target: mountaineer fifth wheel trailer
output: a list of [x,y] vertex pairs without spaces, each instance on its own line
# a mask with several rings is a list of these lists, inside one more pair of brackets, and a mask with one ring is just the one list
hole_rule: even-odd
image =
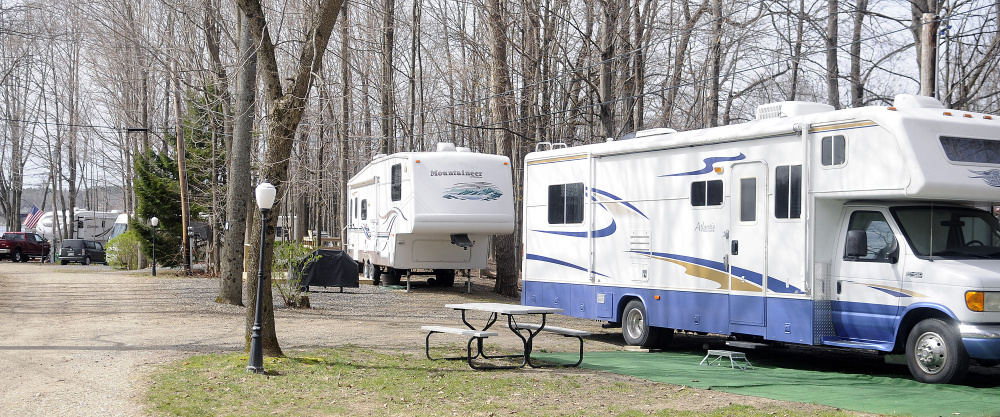
[[346,248],[366,277],[376,283],[398,284],[401,277],[420,270],[433,272],[437,285],[454,286],[455,269],[486,268],[489,239],[492,234],[508,234],[514,231],[514,208],[512,170],[509,159],[504,156],[476,153],[449,143],[438,143],[437,152],[407,152],[378,156],[348,181],[349,215]]
[[971,359],[988,366],[1000,361],[1000,225],[992,214],[981,209],[1000,200],[1000,119],[989,115],[946,109],[933,98],[899,95],[892,106],[837,110],[822,104],[786,102],[760,106],[753,122],[685,132],[664,129],[642,130],[629,139],[576,147],[556,147],[528,154],[525,159],[524,239],[522,304],[564,308],[564,314],[620,324],[627,344],[651,347],[668,343],[675,329],[726,335],[744,340],[867,349],[903,355],[915,379],[931,383],[952,383],[964,377]]

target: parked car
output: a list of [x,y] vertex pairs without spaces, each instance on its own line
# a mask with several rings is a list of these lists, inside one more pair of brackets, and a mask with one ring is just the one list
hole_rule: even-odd
[[93,240],[75,239],[67,239],[62,242],[59,254],[60,264],[65,265],[71,262],[80,263],[83,265],[88,265],[93,262],[107,264],[105,249],[101,243]]
[[0,239],[0,258],[9,257],[15,262],[26,262],[31,258],[40,258],[44,262],[50,252],[51,244],[46,240],[34,233],[26,232],[5,232]]

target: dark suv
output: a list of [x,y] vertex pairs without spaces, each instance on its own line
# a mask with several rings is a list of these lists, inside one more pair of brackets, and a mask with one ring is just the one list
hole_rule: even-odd
[[87,265],[93,262],[107,264],[105,252],[103,245],[99,242],[90,240],[76,239],[67,239],[62,242],[59,254],[60,264],[65,265],[71,262]]

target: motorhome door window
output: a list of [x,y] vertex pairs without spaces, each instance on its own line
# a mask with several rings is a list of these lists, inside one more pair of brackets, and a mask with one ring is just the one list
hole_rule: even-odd
[[775,217],[781,219],[797,219],[801,217],[801,187],[802,169],[801,165],[776,166]]
[[876,211],[855,211],[851,216],[847,231],[865,231],[867,239],[867,253],[862,256],[854,257],[845,257],[845,260],[856,261],[865,261],[890,262],[890,256],[897,246],[896,239],[883,214]]
[[361,220],[367,220],[367,200],[362,198],[361,202],[361,206],[360,210],[361,216]]
[[756,178],[742,178],[740,181],[740,222],[752,222],[756,221],[756,197],[757,191]]

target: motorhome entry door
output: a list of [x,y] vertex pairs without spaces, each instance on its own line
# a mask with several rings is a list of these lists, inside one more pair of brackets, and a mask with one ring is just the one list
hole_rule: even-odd
[[737,325],[763,326],[765,315],[766,259],[767,247],[766,219],[767,207],[766,190],[767,184],[765,164],[760,161],[733,165],[730,174],[730,203],[728,207],[731,213],[729,248],[730,282],[729,308],[731,328],[736,329]]

